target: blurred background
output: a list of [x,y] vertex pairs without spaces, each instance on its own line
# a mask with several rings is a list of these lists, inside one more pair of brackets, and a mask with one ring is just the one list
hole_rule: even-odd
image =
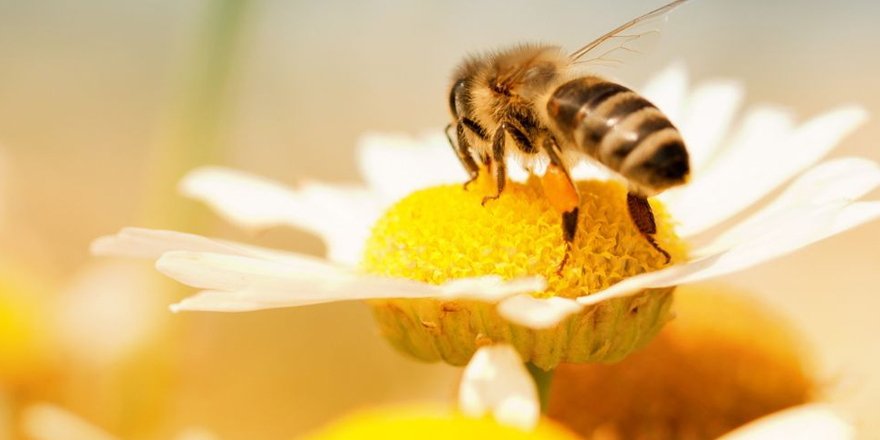
[[[440,129],[447,122],[446,89],[451,70],[464,54],[525,41],[553,42],[574,49],[623,22],[661,5],[664,1],[626,0],[438,2],[380,1],[198,1],[0,0],[0,332],[0,370],[0,438],[14,438],[11,419],[26,401],[53,401],[123,438],[164,438],[187,427],[206,427],[223,439],[288,439],[353,408],[376,403],[431,400],[445,403],[454,395],[456,368],[414,362],[399,355],[377,336],[367,307],[357,303],[240,314],[169,314],[166,305],[187,292],[161,280],[148,263],[101,260],[87,254],[90,240],[126,225],[169,227],[320,255],[324,250],[318,238],[285,228],[248,236],[174,194],[174,182],[189,168],[208,163],[232,166],[292,184],[305,179],[346,182],[359,180],[354,154],[358,136],[367,131],[418,133]],[[875,116],[880,114],[879,3],[862,0],[822,1],[699,0],[674,13],[661,42],[651,55],[614,72],[624,82],[638,85],[671,62],[684,61],[695,81],[721,77],[740,79],[747,87],[746,103],[774,102],[794,110],[803,120],[840,104],[861,103]],[[833,383],[835,402],[857,416],[866,439],[880,437],[880,367],[879,222],[820,243],[786,258],[723,280],[756,292],[789,316],[815,346],[823,377]],[[833,152],[833,156],[860,155],[880,161],[880,123],[874,118]]]

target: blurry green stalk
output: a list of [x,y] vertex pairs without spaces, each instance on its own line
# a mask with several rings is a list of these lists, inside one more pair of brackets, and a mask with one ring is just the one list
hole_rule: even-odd
[[243,31],[248,8],[253,6],[253,2],[245,0],[208,0],[206,4],[205,19],[191,62],[187,65],[175,99],[170,105],[150,167],[145,200],[140,219],[144,226],[190,230],[200,228],[204,214],[195,203],[185,200],[176,193],[177,184],[185,173],[198,166],[223,162],[226,150],[225,136],[229,118],[230,84],[235,71],[239,45]]
[[546,414],[548,409],[550,391],[553,377],[555,370],[544,370],[536,366],[529,361],[526,366],[536,385],[542,414]]
[[[204,4],[204,18],[191,56],[186,60],[180,81],[163,117],[159,140],[154,148],[138,223],[142,226],[189,231],[200,231],[206,228],[207,211],[193,202],[186,200],[177,193],[176,186],[183,175],[195,167],[223,162],[226,151],[226,130],[230,114],[230,87],[237,65],[238,51],[247,16],[247,9],[255,3],[244,0],[207,0]],[[162,430],[167,409],[174,407],[174,384],[178,379],[181,348],[177,342],[185,332],[179,327],[186,323],[168,314],[152,343],[130,359],[121,369],[120,383],[113,384],[113,389],[122,390],[122,396],[116,395],[112,413],[117,415],[118,431],[124,438]],[[161,294],[166,295],[169,301],[180,296],[180,288],[169,282]]]

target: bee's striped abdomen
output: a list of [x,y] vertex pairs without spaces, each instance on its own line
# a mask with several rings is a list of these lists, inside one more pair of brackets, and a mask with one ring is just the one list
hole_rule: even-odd
[[582,77],[564,83],[554,91],[547,103],[548,115],[558,134],[569,144],[643,187],[660,190],[683,182],[689,172],[687,151],[678,131],[663,113],[647,100],[624,86],[595,77]]

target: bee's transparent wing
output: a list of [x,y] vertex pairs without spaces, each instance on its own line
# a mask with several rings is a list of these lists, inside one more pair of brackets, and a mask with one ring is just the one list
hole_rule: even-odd
[[632,20],[622,25],[574,52],[570,56],[571,64],[579,64],[586,63],[609,66],[615,66],[623,64],[630,59],[644,53],[659,40],[662,26],[666,22],[671,11],[692,0],[677,0]]

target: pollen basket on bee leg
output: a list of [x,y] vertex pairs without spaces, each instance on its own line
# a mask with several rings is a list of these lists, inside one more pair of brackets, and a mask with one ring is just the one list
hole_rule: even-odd
[[579,196],[576,189],[572,184],[564,170],[559,167],[554,165],[550,165],[541,179],[545,194],[549,202],[557,212],[564,213],[573,211],[579,204]]

